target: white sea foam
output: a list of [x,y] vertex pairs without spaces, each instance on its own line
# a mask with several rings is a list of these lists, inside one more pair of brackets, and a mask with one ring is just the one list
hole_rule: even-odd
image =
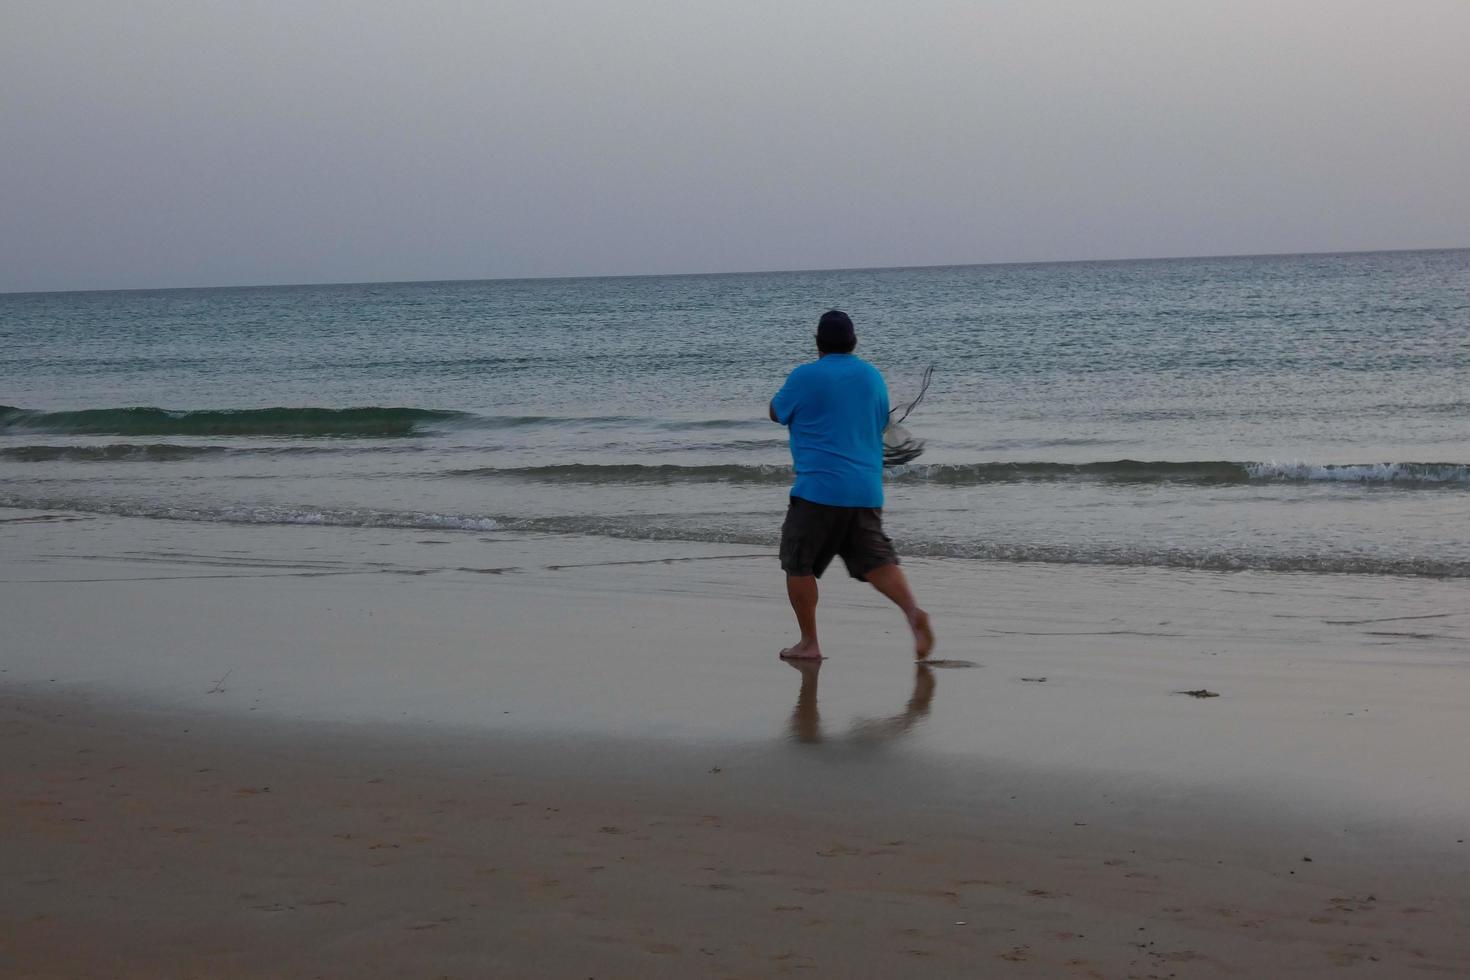
[[105,501],[82,499],[36,498],[0,495],[0,506],[44,510],[62,510],[130,517],[210,523],[457,530],[483,532],[496,530],[501,526],[496,519],[484,516],[354,509],[331,510],[264,506],[238,506],[217,508],[180,506],[142,501]]
[[1271,461],[1246,464],[1246,469],[1251,479],[1324,482],[1362,483],[1437,484],[1470,484],[1470,465],[1455,464],[1391,462],[1364,464],[1323,464],[1300,461]]

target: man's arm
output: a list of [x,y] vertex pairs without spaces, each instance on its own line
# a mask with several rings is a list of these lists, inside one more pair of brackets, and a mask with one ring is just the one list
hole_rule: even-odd
[[784,425],[790,424],[797,409],[799,385],[793,383],[793,379],[798,372],[793,372],[769,403],[768,410],[769,418],[774,422]]

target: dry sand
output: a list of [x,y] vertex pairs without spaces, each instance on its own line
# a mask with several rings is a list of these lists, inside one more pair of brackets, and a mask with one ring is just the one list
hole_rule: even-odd
[[[1470,590],[1462,583],[911,562],[911,575],[940,628],[940,656],[976,667],[917,671],[903,658],[901,622],[857,584],[832,580],[821,609],[830,661],[813,677],[774,660],[789,632],[774,563],[747,548],[324,529],[221,528],[102,518],[65,523],[7,511],[0,541],[0,977],[418,977],[873,976],[1087,977],[1470,976],[1470,766],[1463,748],[1470,733]],[[1197,700],[1171,692],[1203,687],[1222,697]]]

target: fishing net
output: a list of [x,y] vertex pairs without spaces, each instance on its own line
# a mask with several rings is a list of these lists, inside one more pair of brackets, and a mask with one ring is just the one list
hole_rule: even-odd
[[903,465],[919,457],[924,451],[926,441],[914,437],[902,424],[927,394],[935,369],[932,363],[924,372],[918,394],[906,407],[892,409],[889,414],[889,422],[883,434],[884,454],[884,467]]

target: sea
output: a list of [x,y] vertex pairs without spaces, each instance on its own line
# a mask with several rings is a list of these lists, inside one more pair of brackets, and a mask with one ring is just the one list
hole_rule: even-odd
[[395,528],[472,535],[545,535],[736,543],[774,552],[792,474],[785,430],[766,419],[767,403],[791,368],[814,357],[814,323],[830,307],[852,314],[862,355],[884,372],[895,405],[912,400],[927,367],[935,367],[931,388],[904,425],[927,446],[915,462],[886,471],[886,523],[902,554],[960,561],[1461,578],[1470,576],[1470,249],[741,274],[0,294],[0,509],[116,515],[148,521]]

